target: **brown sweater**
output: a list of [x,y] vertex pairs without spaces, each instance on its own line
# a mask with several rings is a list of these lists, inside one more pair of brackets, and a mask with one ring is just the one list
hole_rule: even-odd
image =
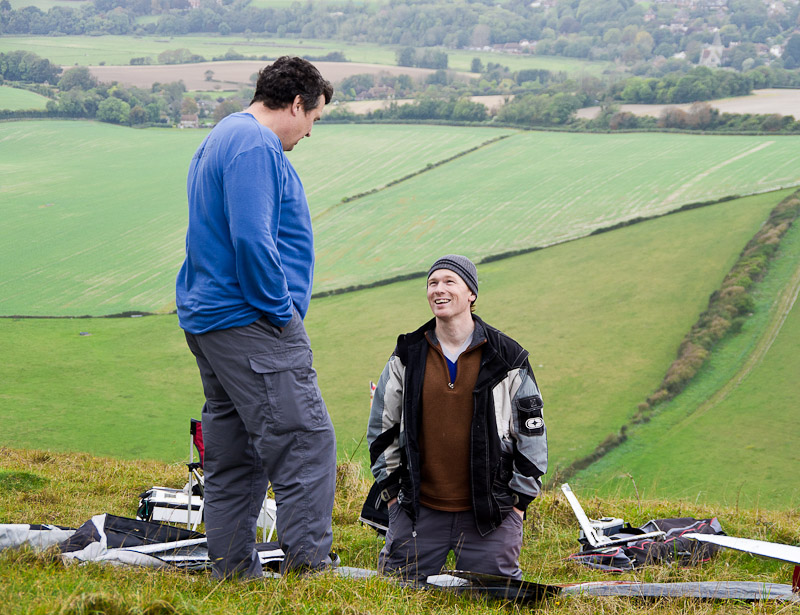
[[422,403],[420,439],[421,470],[420,503],[430,508],[452,512],[471,509],[470,469],[470,436],[474,406],[473,392],[479,371],[482,351],[479,346],[464,351],[457,360],[457,374],[452,389],[446,360],[439,345],[433,343],[428,337],[429,345],[422,394]]

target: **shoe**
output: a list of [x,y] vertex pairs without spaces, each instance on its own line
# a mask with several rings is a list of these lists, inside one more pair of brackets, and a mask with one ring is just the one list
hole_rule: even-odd
[[328,558],[330,562],[323,562],[316,566],[312,566],[308,564],[304,564],[285,571],[284,574],[296,574],[299,576],[311,576],[327,572],[341,565],[341,560],[336,552],[330,552]]

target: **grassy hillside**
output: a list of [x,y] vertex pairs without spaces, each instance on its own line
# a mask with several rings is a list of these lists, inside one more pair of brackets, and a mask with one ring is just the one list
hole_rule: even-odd
[[13,110],[44,109],[48,100],[47,98],[36,93],[21,89],[7,86],[0,86],[0,109]]
[[[81,614],[202,614],[215,615],[270,613],[285,614],[371,613],[375,615],[414,614],[500,614],[533,611],[437,591],[422,591],[399,587],[384,579],[362,581],[337,579],[328,575],[247,583],[218,583],[207,574],[141,570],[98,565],[65,567],[55,555],[9,550],[0,554],[0,602],[8,615]],[[185,481],[183,468],[154,463],[122,462],[81,455],[58,455],[44,452],[0,449],[0,523],[50,522],[74,527],[101,511],[133,517],[140,491],[154,484],[181,486]],[[624,579],[661,582],[727,580],[790,583],[791,565],[756,559],[733,551],[721,552],[709,562],[696,567],[652,566],[622,576],[584,569],[564,558],[578,550],[578,526],[564,498],[548,492],[532,505],[525,525],[521,564],[527,580],[556,583]],[[732,535],[790,543],[800,541],[798,512],[747,511],[660,500],[596,499],[579,494],[589,516],[614,515],[639,525],[652,518],[691,516],[702,518],[717,515],[724,529]],[[789,612],[787,604],[767,602],[752,605],[733,601],[720,603],[675,599],[644,602],[620,598],[573,597],[549,599],[535,610],[547,614],[626,613],[647,614],[689,613],[700,615],[723,612],[741,614]],[[340,467],[333,521],[334,546],[344,565],[374,568],[380,543],[374,533],[356,522],[368,483],[346,467]]]
[[[431,169],[436,163],[508,133],[485,128],[323,125],[292,155],[312,199],[318,257],[315,288],[318,292],[422,270],[443,251],[463,251],[466,242],[475,259],[510,250],[546,245],[587,234],[593,230],[635,217],[667,211],[693,201],[772,188],[797,182],[798,138],[732,137],[672,135],[582,135],[534,132],[518,133]],[[184,184],[189,159],[205,133],[185,130],[137,130],[87,122],[17,122],[0,124],[0,136],[8,146],[0,151],[0,166],[12,180],[0,189],[5,218],[0,234],[0,314],[47,315],[111,314],[129,310],[162,311],[172,309],[174,274],[182,260],[186,219]],[[343,199],[428,168],[426,172],[367,197],[340,204]]]
[[628,432],[630,440],[572,480],[575,484],[604,493],[621,491],[626,495],[632,493],[633,486],[627,475],[633,476],[642,494],[716,501],[749,506],[772,504],[795,508],[800,504],[800,491],[796,479],[800,438],[795,427],[800,419],[797,403],[797,376],[800,372],[797,343],[800,338],[800,308],[796,301],[800,284],[800,227],[795,224],[781,243],[781,251],[755,294],[756,308],[739,335],[723,342],[692,384],[674,400],[660,408],[652,421]]
[[[51,121],[0,123],[0,168],[9,180],[0,189],[5,224],[0,227],[0,314],[49,315],[107,314],[139,309],[155,311],[174,308],[174,277],[183,258],[186,217],[185,181],[189,161],[206,132],[190,130],[136,130],[100,123]],[[322,126],[315,129],[311,141],[303,143],[292,156],[305,179],[313,212],[320,213],[346,196],[376,188],[509,132],[482,128],[459,130],[446,127],[416,127]]]
[[[660,380],[680,340],[747,241],[783,195],[779,193],[751,197],[673,215],[525,255],[479,266],[481,289],[478,314],[512,335],[532,352],[532,362],[544,394],[549,428],[552,467],[566,465],[590,452],[609,433],[616,431]],[[0,381],[11,383],[0,394],[0,445],[90,451],[97,454],[176,461],[188,456],[187,418],[198,415],[203,401],[196,368],[173,315],[128,319],[0,320],[0,335],[7,347],[7,361],[0,363]],[[409,281],[312,301],[307,321],[323,393],[336,426],[341,460],[352,456],[365,430],[368,413],[368,382],[377,379],[399,333],[414,329],[430,317],[421,280]],[[366,446],[362,444],[354,458],[366,460]]]

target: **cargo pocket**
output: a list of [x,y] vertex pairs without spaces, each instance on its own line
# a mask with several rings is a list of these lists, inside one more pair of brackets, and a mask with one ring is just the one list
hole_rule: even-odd
[[524,435],[533,436],[543,435],[545,426],[542,411],[543,405],[542,398],[536,394],[532,396],[518,399],[515,403],[518,421],[518,425],[519,433]]
[[251,369],[262,376],[265,384],[268,401],[271,411],[273,433],[282,433],[299,430],[312,430],[324,426],[328,420],[326,408],[317,385],[316,374],[312,367],[312,353],[308,346],[283,347],[277,352],[257,354],[249,357]]

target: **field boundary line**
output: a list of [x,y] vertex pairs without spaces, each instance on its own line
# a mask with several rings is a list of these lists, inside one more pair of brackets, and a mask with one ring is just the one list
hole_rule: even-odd
[[[720,197],[716,199],[685,204],[670,211],[658,213],[647,216],[638,216],[595,229],[585,235],[544,244],[486,256],[480,259],[476,259],[476,264],[483,264],[497,261],[584,239],[587,237],[604,233],[667,216],[742,198],[800,187],[800,182],[788,185],[741,194],[736,194]],[[427,275],[427,271],[410,272],[371,282],[322,291],[312,294],[312,299],[320,298],[358,291],[424,277]]]
[[519,133],[510,134],[500,135],[471,148],[464,150],[444,159],[432,163],[428,163],[425,167],[410,173],[400,178],[392,180],[381,186],[350,196],[343,197],[340,201],[311,218],[315,222],[325,217],[340,206],[347,204],[359,199],[375,194],[409,180],[448,163],[505,139],[514,136]]

